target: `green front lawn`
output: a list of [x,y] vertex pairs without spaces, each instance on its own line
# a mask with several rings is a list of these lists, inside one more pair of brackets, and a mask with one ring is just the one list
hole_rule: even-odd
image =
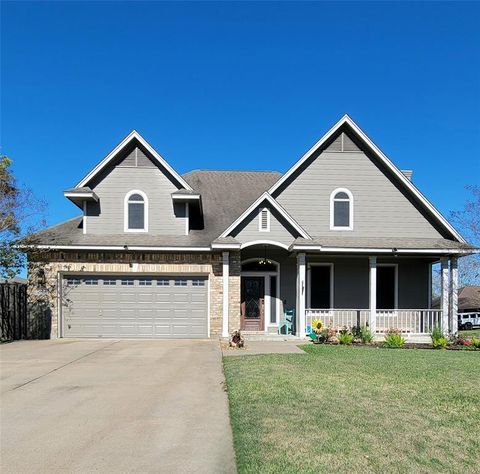
[[473,338],[474,337],[479,338],[480,336],[480,329],[474,329],[470,330],[465,330],[459,331],[459,336],[469,339]]
[[473,352],[418,350],[397,350],[304,345],[307,355],[296,354],[225,357],[224,362],[238,470],[251,473],[385,472],[480,472],[480,378],[480,354]]

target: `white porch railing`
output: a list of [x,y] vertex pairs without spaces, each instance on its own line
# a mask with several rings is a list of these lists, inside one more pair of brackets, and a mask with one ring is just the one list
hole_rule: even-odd
[[[430,334],[432,330],[435,326],[442,327],[442,310],[430,309],[403,309],[401,310],[377,310],[375,314],[376,320],[376,332],[381,334],[392,328],[398,329],[403,333],[413,335],[421,335]],[[333,326],[337,328],[358,326],[368,324],[370,320],[370,309],[306,309],[305,313],[306,321],[306,332],[309,334],[313,319],[321,319],[326,326]]]
[[376,310],[376,333],[383,333],[391,328],[400,329],[401,333],[416,334],[430,334],[434,327],[437,326],[441,328],[442,324],[442,310],[430,309],[404,309],[400,310]]
[[370,311],[363,309],[306,309],[306,332],[309,333],[312,325],[312,320],[319,319],[327,326],[333,326],[339,329],[345,326],[348,327],[363,325],[367,324],[369,320]]

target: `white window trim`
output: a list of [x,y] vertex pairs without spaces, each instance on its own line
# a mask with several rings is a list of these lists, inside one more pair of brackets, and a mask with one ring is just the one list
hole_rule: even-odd
[[[354,206],[354,200],[353,195],[348,189],[344,188],[337,188],[331,193],[330,198],[330,230],[334,230],[349,231],[353,230],[353,226],[354,212],[353,210]],[[334,226],[334,206],[335,198],[334,200],[335,195],[340,192],[343,192],[347,194],[349,198],[349,226]],[[347,201],[342,199],[341,201]]]
[[[260,208],[259,213],[259,231],[262,232],[270,232],[270,225],[271,217],[270,219],[271,214],[269,209],[265,207],[264,208]],[[262,227],[262,214],[265,210],[267,213],[267,227],[265,228]]]
[[330,267],[330,308],[327,309],[335,309],[334,296],[334,263],[328,262],[312,262],[307,264],[307,309],[318,309],[316,308],[311,308],[311,294],[312,290],[311,275],[311,267],[316,266],[326,266]]
[[[392,263],[377,263],[377,268],[380,267],[394,267],[395,271],[394,272],[394,308],[378,308],[377,306],[377,310],[398,310],[398,298],[399,294],[398,273],[398,264]],[[377,295],[378,293],[378,281],[377,283]],[[377,274],[377,279],[378,277],[378,272]]]
[[[149,218],[148,220],[149,212],[148,197],[143,191],[139,190],[131,190],[125,195],[124,202],[124,232],[148,232],[148,228]],[[138,194],[142,196],[144,200],[144,229],[128,229],[128,204],[130,196],[134,194]]]

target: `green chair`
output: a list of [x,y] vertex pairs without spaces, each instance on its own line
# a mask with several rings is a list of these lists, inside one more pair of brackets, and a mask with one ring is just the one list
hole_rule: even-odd
[[278,333],[286,335],[293,334],[295,319],[295,311],[296,310],[292,309],[290,310],[286,310],[283,315],[283,319],[280,322]]

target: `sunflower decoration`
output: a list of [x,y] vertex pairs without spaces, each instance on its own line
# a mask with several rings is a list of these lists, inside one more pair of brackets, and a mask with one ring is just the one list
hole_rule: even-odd
[[323,321],[319,319],[316,319],[312,321],[312,329],[316,334],[320,334],[324,326],[324,325]]

